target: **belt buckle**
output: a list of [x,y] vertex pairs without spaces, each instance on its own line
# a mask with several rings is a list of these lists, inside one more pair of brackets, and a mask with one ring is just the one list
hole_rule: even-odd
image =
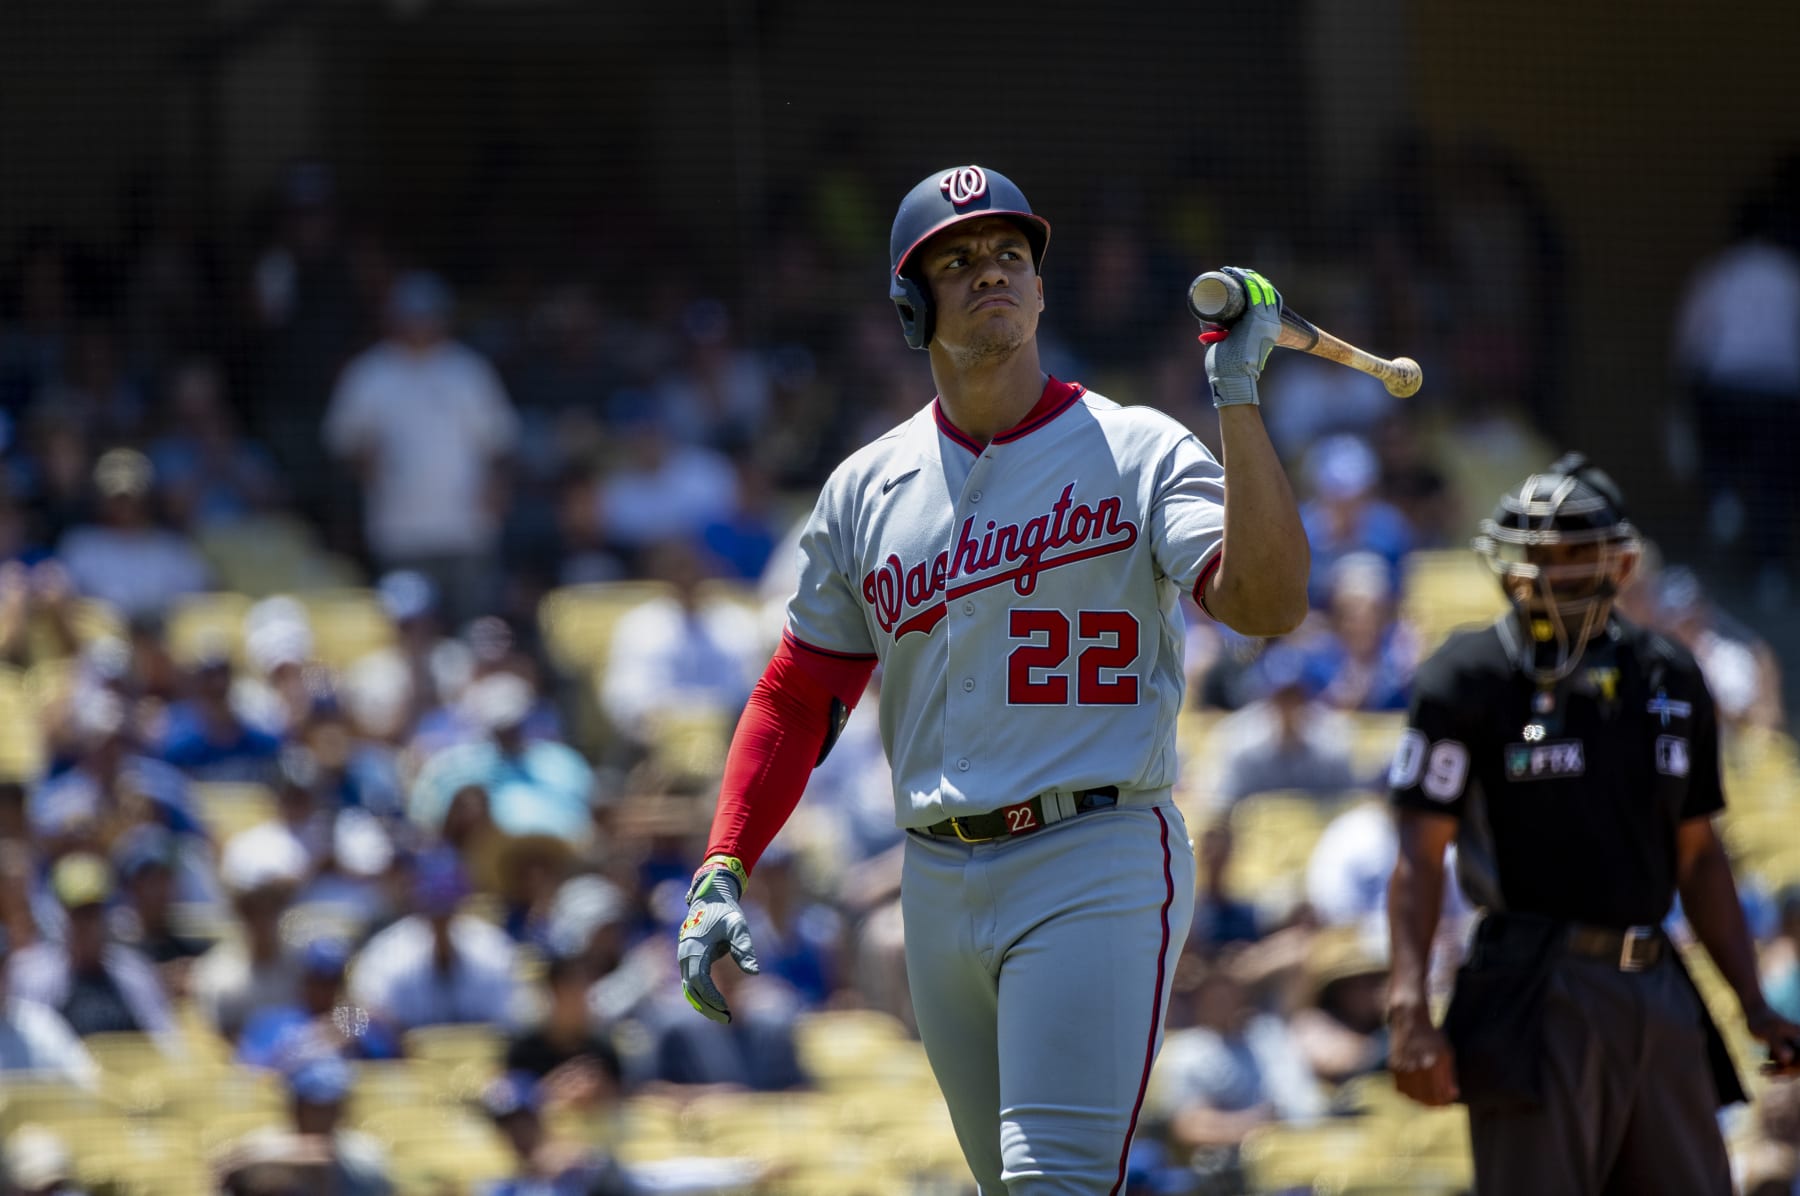
[[1642,972],[1649,964],[1648,958],[1638,958],[1637,949],[1640,945],[1646,946],[1654,941],[1655,929],[1650,927],[1629,927],[1623,935],[1618,965],[1620,971],[1630,973]]
[[976,844],[988,841],[988,837],[972,837],[965,833],[959,818],[952,816],[949,821],[953,830],[960,841],[970,844]]

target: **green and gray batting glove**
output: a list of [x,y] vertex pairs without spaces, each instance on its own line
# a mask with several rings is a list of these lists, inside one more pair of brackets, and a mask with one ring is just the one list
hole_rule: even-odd
[[748,878],[742,862],[732,856],[716,855],[708,858],[697,872],[687,894],[688,914],[681,926],[678,942],[678,960],[685,998],[698,1012],[717,1023],[730,1023],[732,1014],[711,976],[711,965],[728,952],[743,971],[755,975],[759,969],[747,921],[738,902]]
[[1256,271],[1226,266],[1221,272],[1236,279],[1245,290],[1246,308],[1223,339],[1202,338],[1210,343],[1206,358],[1206,367],[1215,407],[1259,403],[1257,381],[1280,332],[1281,297],[1273,286]]

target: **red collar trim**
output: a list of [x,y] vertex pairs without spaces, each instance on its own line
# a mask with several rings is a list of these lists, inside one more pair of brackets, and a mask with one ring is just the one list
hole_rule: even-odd
[[[1063,383],[1053,377],[1048,378],[1040,398],[1029,412],[1015,425],[993,438],[993,443],[1000,444],[1015,441],[1046,425],[1074,405],[1086,392],[1081,384]],[[932,411],[939,430],[947,437],[978,456],[985,446],[954,426],[944,412],[940,398],[934,397]]]

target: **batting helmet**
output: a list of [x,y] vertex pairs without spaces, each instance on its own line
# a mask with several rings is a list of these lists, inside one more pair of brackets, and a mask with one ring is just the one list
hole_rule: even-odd
[[907,344],[919,350],[929,346],[935,321],[929,286],[911,263],[912,255],[927,239],[957,223],[985,216],[1005,216],[1019,226],[1030,244],[1034,267],[1040,270],[1051,230],[1047,221],[1033,213],[1021,190],[1003,175],[973,164],[936,172],[918,183],[901,202],[890,234],[890,297],[898,310]]
[[[1579,453],[1568,453],[1503,496],[1489,518],[1483,520],[1473,546],[1495,572],[1531,635],[1528,666],[1546,684],[1562,677],[1574,666],[1592,635],[1600,629],[1616,595],[1616,567],[1625,555],[1638,552],[1642,543],[1627,515],[1622,495],[1614,481]],[[1595,546],[1594,552],[1558,553],[1558,546]]]

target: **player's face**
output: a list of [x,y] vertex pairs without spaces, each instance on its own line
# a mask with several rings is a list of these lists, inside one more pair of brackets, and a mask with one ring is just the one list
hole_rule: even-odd
[[1043,306],[1042,284],[1035,272],[1030,246],[1023,232],[1011,221],[998,217],[988,217],[953,226],[919,250],[925,279],[937,307],[933,344],[968,362],[1006,356],[1034,336]]

